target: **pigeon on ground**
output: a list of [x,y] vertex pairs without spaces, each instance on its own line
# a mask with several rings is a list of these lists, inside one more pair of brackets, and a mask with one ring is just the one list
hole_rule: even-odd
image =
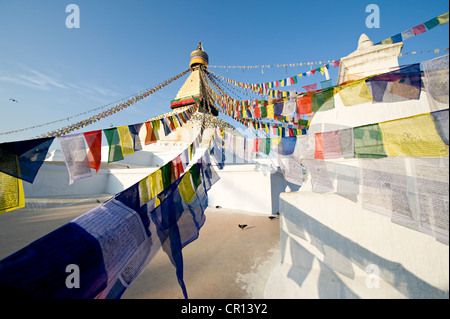
[[275,219],[277,217],[273,216],[269,216],[268,218],[271,220]]
[[249,225],[246,224],[242,224],[244,225],[239,224],[237,225],[242,229],[240,230],[245,230],[243,229]]
[[98,200],[100,199],[95,200],[98,202],[96,203],[102,203]]
[[218,208],[216,209],[220,209],[222,207],[218,205],[214,207]]

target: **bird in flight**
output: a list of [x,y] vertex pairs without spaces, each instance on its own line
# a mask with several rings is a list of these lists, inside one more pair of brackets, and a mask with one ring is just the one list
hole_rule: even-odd
[[245,230],[243,229],[249,225],[246,224],[241,224],[243,225],[239,224],[238,225],[240,229],[241,227],[241,230]]
[[10,98],[9,101],[10,99],[13,103],[14,102],[18,103],[18,101],[14,99]]

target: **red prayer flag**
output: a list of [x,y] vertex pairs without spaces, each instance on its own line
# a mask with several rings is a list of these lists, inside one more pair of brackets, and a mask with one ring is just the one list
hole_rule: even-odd
[[310,71],[312,72],[310,73],[315,74],[316,70],[317,69],[314,69]]
[[300,97],[297,100],[297,106],[298,108],[297,113],[300,114],[308,114],[312,113],[311,106],[311,94],[307,94],[307,95]]
[[335,67],[339,67],[340,63],[340,60],[337,60],[333,62],[333,66]]
[[288,128],[289,135],[290,137],[295,136],[294,133],[293,128]]
[[178,155],[175,159],[171,161],[171,165],[172,173],[171,175],[172,179],[172,183],[178,179],[184,172],[183,164],[180,155]]
[[102,130],[97,130],[95,131],[87,132],[83,133],[90,151],[87,152],[87,157],[89,161],[90,167],[94,169],[98,172],[101,162],[101,150]]
[[317,159],[324,159],[324,155],[323,138],[323,133],[316,133],[315,136],[315,151],[314,158]]
[[256,107],[254,110],[254,117],[257,118],[261,118],[261,111],[259,107]]
[[303,87],[304,89],[309,92],[311,91],[315,91],[317,87],[317,83],[315,83],[310,85],[304,86]]
[[257,153],[260,147],[262,139],[260,138],[256,138],[254,141],[253,146],[253,150],[251,150],[255,153]]
[[416,35],[426,32],[426,28],[424,24],[423,23],[417,26],[412,28],[413,31],[415,35]]

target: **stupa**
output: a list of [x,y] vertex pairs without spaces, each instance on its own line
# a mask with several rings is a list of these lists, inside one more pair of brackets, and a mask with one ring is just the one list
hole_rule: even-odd
[[197,49],[192,52],[190,56],[190,62],[189,66],[191,73],[177,94],[174,100],[171,101],[171,108],[175,109],[183,107],[187,107],[197,102],[200,103],[199,112],[210,114],[217,116],[218,112],[207,92],[200,72],[207,69],[209,59],[207,54],[203,49],[202,42],[199,42]]

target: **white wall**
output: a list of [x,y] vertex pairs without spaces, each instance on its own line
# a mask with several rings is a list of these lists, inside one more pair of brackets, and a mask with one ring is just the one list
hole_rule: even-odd
[[[392,222],[390,218],[361,208],[360,204],[334,194],[318,194],[310,192],[282,193],[280,199],[281,222],[280,235],[281,263],[272,273],[266,287],[265,298],[449,298],[449,247],[427,235]],[[379,278],[373,272],[377,267],[379,271]]]

